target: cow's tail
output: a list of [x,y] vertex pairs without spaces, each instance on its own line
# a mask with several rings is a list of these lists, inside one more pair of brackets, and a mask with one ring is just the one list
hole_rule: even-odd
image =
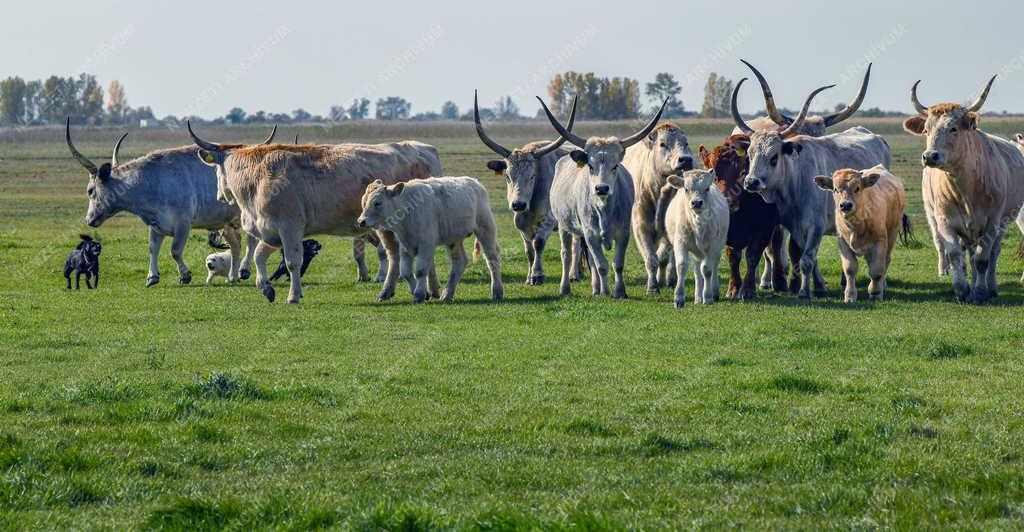
[[905,247],[913,247],[918,245],[919,243],[913,231],[912,225],[908,216],[905,213],[902,217],[901,229],[899,237],[900,243]]
[[229,246],[219,240],[220,236],[219,231],[210,231],[208,239],[208,243],[211,248],[219,250],[224,250],[229,249]]
[[473,249],[472,258],[472,262],[474,263],[478,262],[482,252],[482,248],[479,239],[476,239]]
[[658,235],[662,235],[666,234],[666,229],[665,220],[669,204],[670,204],[675,195],[676,189],[670,185],[665,185],[661,190],[661,191],[656,209],[655,220],[655,228]]

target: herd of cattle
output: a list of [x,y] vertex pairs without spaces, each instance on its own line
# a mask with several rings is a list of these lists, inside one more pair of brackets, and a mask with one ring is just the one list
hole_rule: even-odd
[[[812,99],[831,85],[811,92],[796,118],[779,111],[765,76],[744,60],[760,84],[768,116],[747,122],[735,104],[746,77],[735,86],[730,105],[736,128],[718,147],[697,151],[705,169],[695,169],[695,157],[681,128],[660,118],[665,104],[643,128],[627,138],[574,135],[576,100],[565,126],[540,102],[558,138],[509,150],[486,134],[474,99],[476,130],[482,142],[500,156],[486,167],[507,181],[507,201],[524,244],[528,263],[527,285],[544,283],[543,254],[550,235],[557,230],[561,245],[561,294],[570,293],[571,282],[590,276],[594,294],[626,298],[623,270],[628,241],[633,238],[645,265],[647,293],[657,293],[662,286],[674,286],[676,307],[685,302],[685,277],[692,266],[695,280],[694,302],[710,304],[719,298],[717,267],[724,250],[731,267],[727,298],[756,298],[758,264],[765,259],[761,288],[795,292],[802,298],[825,296],[825,283],[817,262],[823,235],[836,234],[842,260],[845,302],[855,301],[859,256],[868,263],[870,299],[882,300],[894,243],[909,236],[903,182],[889,171],[892,156],[885,139],[860,126],[828,135],[825,130],[853,116],[863,100],[870,80],[870,65],[856,98],[842,110],[829,116],[809,116]],[[159,282],[158,253],[167,235],[182,284],[192,280],[182,252],[192,228],[219,231],[230,250],[229,282],[248,278],[250,262],[256,262],[256,285],[271,302],[276,298],[265,264],[272,253],[281,248],[288,272],[299,272],[303,263],[303,238],[316,233],[351,237],[361,282],[370,280],[363,253],[366,241],[378,247],[380,300],[392,298],[399,275],[406,281],[416,303],[432,297],[450,302],[468,262],[463,240],[476,237],[474,256],[485,255],[494,300],[504,297],[496,226],[485,187],[472,177],[444,177],[437,148],[413,140],[386,144],[274,144],[274,133],[258,146],[208,142],[188,128],[195,145],[158,151],[128,162],[117,160],[124,135],[116,142],[111,162],[97,166],[73,147],[69,121],[66,141],[73,157],[90,172],[87,224],[95,228],[120,211],[132,212],[149,227],[150,266],[146,287]],[[904,121],[905,131],[926,137],[922,190],[926,216],[938,256],[939,275],[951,275],[957,301],[981,304],[996,296],[995,272],[1003,234],[1015,220],[1024,231],[1024,135],[1014,143],[979,130],[979,115],[995,77],[972,104],[921,105],[915,82],[910,96],[918,115]],[[433,262],[437,246],[445,246],[452,262],[447,286],[442,294]],[[290,275],[289,303],[298,303],[302,296],[301,275]],[[241,258],[243,232],[248,238],[246,256]],[[605,250],[613,250],[610,273]],[[746,272],[740,275],[745,252]]]

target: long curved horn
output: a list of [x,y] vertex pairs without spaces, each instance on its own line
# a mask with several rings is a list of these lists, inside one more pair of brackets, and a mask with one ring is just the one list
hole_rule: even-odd
[[113,150],[111,162],[113,168],[119,165],[118,155],[123,142],[128,136],[128,134],[126,131],[119,139],[116,143]]
[[742,78],[735,86],[732,92],[730,109],[732,117],[737,127],[746,135],[752,135],[754,131],[745,121],[741,116],[738,110],[737,101],[737,97],[740,89],[743,84],[749,78]]
[[277,132],[278,126],[275,124],[273,129],[270,135],[265,141],[260,144],[264,145],[268,145],[272,143]]
[[859,108],[865,98],[870,78],[872,64],[869,62],[862,84],[858,93],[855,97],[845,108],[838,112],[830,115],[824,118],[824,123],[825,127],[829,127],[839,123],[851,117]]
[[741,60],[753,73],[759,82],[765,101],[766,111],[770,119],[780,126],[788,126],[792,124],[794,119],[781,113],[777,108],[771,89],[763,75],[751,64],[745,60]]
[[201,148],[208,151],[215,151],[219,152],[224,151],[224,148],[219,144],[212,143],[199,138],[194,132],[191,127],[190,121],[187,121],[187,129],[194,143]]
[[511,153],[511,151],[497,143],[487,135],[483,128],[479,112],[477,91],[475,89],[474,94],[474,116],[476,132],[481,141],[493,151],[502,157],[507,158]]
[[658,111],[643,129],[629,137],[620,141],[623,147],[627,148],[641,141],[656,127],[660,119],[669,100],[667,96],[662,105]]
[[536,97],[541,104],[544,111],[551,124],[561,137],[571,143],[581,148],[586,146],[586,140],[565,129],[552,114],[544,102],[540,97]]
[[[557,149],[567,140],[561,136],[547,145],[539,149],[534,152],[535,157],[541,157]],[[574,125],[576,114],[578,95],[574,96],[569,119],[567,126],[567,130],[571,132]]]
[[790,126],[779,132],[780,136],[784,138],[789,136],[791,134],[799,131],[803,124],[806,118],[813,99],[817,94],[823,91],[834,87],[836,85],[829,85],[817,89],[808,96],[798,116]]
[[973,104],[967,109],[972,112],[976,112],[980,111],[986,100],[988,96],[991,87],[997,76],[995,74],[989,81],[984,89]]
[[98,167],[91,161],[79,152],[74,146],[71,138],[70,123],[70,117],[68,116],[66,124],[66,141],[72,156],[86,169],[92,174],[96,174],[98,171]]
[[919,114],[923,116],[927,116],[929,108],[921,103],[918,98],[917,93],[917,89],[922,80],[917,80],[913,85],[911,89],[911,100],[916,110]]

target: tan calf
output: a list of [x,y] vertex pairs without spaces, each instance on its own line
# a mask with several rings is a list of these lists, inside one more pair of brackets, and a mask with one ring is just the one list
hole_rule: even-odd
[[858,269],[858,256],[865,257],[871,279],[868,289],[871,301],[881,301],[886,287],[886,275],[891,259],[892,250],[900,236],[901,229],[908,235],[911,228],[904,217],[905,201],[904,185],[900,179],[880,165],[866,170],[840,169],[831,176],[817,176],[814,181],[822,189],[833,193],[838,244],[842,260],[845,287],[844,302],[851,303],[857,301],[856,277]]

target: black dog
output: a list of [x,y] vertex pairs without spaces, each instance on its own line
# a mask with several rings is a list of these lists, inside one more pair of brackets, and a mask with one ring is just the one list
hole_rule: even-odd
[[[300,271],[300,278],[304,276],[310,263],[315,256],[317,256],[322,246],[318,241],[311,239],[303,241],[303,262]],[[271,282],[275,281],[281,277],[287,275],[290,280],[290,275],[287,269],[285,260],[282,258],[281,262],[278,268],[270,278]]]
[[[81,240],[76,249],[69,255],[64,268],[64,275],[67,280],[67,288],[71,290],[71,273],[76,272],[75,289],[80,289],[80,279],[83,273],[86,277],[86,284],[89,289],[98,288],[99,280],[99,258],[102,248],[101,244],[88,235],[80,235]],[[95,277],[95,285],[90,281]]]

